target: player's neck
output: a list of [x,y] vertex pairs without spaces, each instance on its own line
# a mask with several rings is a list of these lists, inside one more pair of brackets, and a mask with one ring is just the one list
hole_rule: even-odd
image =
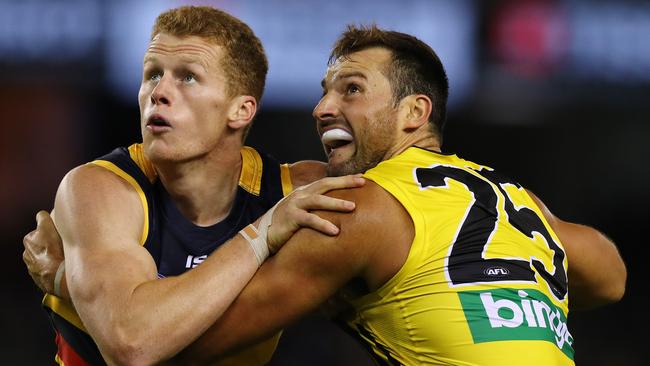
[[405,134],[398,136],[397,140],[390,150],[389,150],[385,159],[388,159],[398,155],[410,147],[416,146],[425,149],[433,151],[441,152],[441,147],[440,140],[436,136],[429,133],[414,133],[410,134]]
[[157,168],[162,183],[183,215],[197,225],[202,226],[208,226],[223,220],[229,213],[234,202],[242,165],[242,160],[239,146],[231,144],[224,144],[232,147],[223,147],[200,158],[185,162]]

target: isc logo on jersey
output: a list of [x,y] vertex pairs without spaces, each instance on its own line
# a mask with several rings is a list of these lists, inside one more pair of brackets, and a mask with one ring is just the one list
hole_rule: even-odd
[[207,255],[203,255],[199,256],[188,255],[185,268],[190,269],[190,268],[194,268],[201,264],[208,257]]
[[539,291],[530,289],[523,290],[511,289],[497,289],[486,291],[469,291],[459,292],[459,297],[475,343],[515,340],[540,340],[552,342],[572,360],[574,355],[573,338],[568,330],[566,316],[561,309],[555,306],[546,295]]

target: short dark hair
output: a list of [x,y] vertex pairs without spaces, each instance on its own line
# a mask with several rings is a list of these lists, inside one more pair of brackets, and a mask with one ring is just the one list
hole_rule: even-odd
[[221,63],[228,78],[227,91],[231,96],[240,95],[252,95],[259,102],[263,94],[268,67],[268,62],[261,42],[248,25],[223,11],[207,6],[182,6],[161,13],[157,18],[152,30],[151,39],[161,33],[169,34],[177,37],[192,36],[197,36],[213,42],[226,50]]
[[429,121],[435,134],[442,140],[442,133],[446,120],[446,106],[448,95],[448,79],[442,63],[432,48],[425,43],[413,36],[408,34],[380,29],[376,25],[366,26],[348,25],[333,47],[328,63],[331,66],[338,58],[372,47],[382,47],[388,49],[392,54],[391,63],[385,73],[390,82],[395,105],[408,95],[421,94],[427,95],[433,102],[432,111]]

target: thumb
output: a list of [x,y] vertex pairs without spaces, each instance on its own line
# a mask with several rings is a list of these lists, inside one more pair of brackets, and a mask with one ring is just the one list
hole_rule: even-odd
[[54,224],[53,220],[51,216],[48,211],[40,210],[36,215],[37,229],[43,229],[52,230],[56,231],[56,228]]

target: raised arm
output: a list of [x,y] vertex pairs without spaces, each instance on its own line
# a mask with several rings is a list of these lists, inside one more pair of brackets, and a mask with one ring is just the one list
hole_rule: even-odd
[[561,220],[551,213],[541,200],[532,193],[527,191],[542,211],[545,217],[561,241],[566,251],[569,263],[568,270],[568,276],[570,296],[570,305],[572,309],[588,309],[619,301],[624,294],[627,273],[625,265],[614,243],[606,236],[594,228]]
[[54,218],[64,245],[67,284],[72,300],[83,322],[109,364],[149,364],[173,355],[193,340],[222,313],[257,269],[258,265],[252,250],[248,243],[240,236],[223,245],[217,252],[196,269],[178,277],[158,280],[156,266],[148,251],[138,243],[142,234],[144,214],[139,197],[133,188],[125,181],[100,167],[86,165],[74,170],[65,177],[57,193]]

